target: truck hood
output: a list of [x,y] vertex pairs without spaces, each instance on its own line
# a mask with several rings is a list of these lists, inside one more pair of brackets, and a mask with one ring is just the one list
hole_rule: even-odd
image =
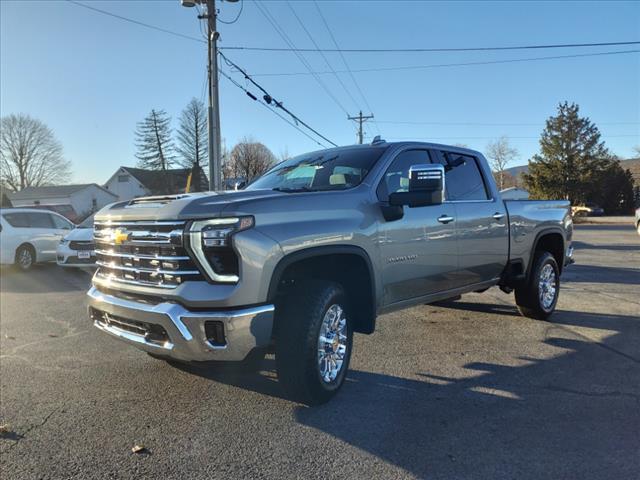
[[221,216],[225,210],[232,211],[238,206],[247,202],[261,201],[295,194],[286,193],[269,190],[244,190],[242,191],[205,192],[196,193],[137,198],[130,201],[120,202],[108,205],[97,213],[95,219],[99,221],[110,220],[115,221],[138,220],[183,220],[201,218],[213,218]]

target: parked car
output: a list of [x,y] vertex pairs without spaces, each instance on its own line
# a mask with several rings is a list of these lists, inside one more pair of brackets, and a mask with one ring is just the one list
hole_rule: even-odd
[[2,208],[0,212],[0,263],[15,265],[22,270],[29,270],[35,263],[56,261],[56,249],[60,239],[76,226],[61,215],[53,212],[34,209],[16,208]]
[[571,211],[573,216],[600,216],[604,215],[604,210],[599,206],[593,203],[586,203],[582,205],[572,206]]
[[56,205],[38,204],[40,205],[24,206],[26,207],[18,206],[12,208],[26,208],[34,210],[45,210],[52,211],[59,214],[63,216],[73,223],[78,223],[81,219],[71,204],[54,204]]
[[635,223],[638,234],[640,235],[640,208],[637,208],[635,212]]
[[59,266],[66,267],[90,267],[95,265],[96,256],[95,251],[95,245],[93,237],[93,215],[91,215],[65,236],[60,241],[57,248],[57,262]]
[[379,314],[452,298],[498,286],[506,293],[515,291],[515,301],[524,316],[546,320],[557,306],[562,269],[572,261],[572,222],[569,201],[502,201],[485,158],[477,151],[451,146],[414,142],[389,143],[376,139],[372,144],[338,148],[301,155],[277,165],[243,190],[143,198],[111,204],[96,214],[95,229],[98,268],[89,295],[89,314],[96,328],[160,358],[191,362],[214,360],[243,361],[255,368],[267,349],[274,351],[279,382],[290,397],[308,404],[324,403],[334,396],[344,382],[352,350],[354,332],[372,334]]

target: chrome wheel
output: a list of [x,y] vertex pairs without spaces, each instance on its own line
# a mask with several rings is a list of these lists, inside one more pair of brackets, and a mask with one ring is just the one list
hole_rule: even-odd
[[23,248],[18,252],[16,260],[20,268],[24,270],[28,270],[32,266],[33,262],[33,257],[31,251],[27,248]]
[[318,340],[318,356],[317,354],[319,372],[320,376],[325,383],[330,383],[336,379],[341,372],[348,348],[347,335],[347,320],[344,314],[343,308],[337,304],[333,304],[328,309],[323,319],[320,329]]
[[538,286],[538,291],[540,304],[544,310],[549,311],[555,302],[557,291],[557,276],[555,270],[551,264],[545,264],[541,271]]

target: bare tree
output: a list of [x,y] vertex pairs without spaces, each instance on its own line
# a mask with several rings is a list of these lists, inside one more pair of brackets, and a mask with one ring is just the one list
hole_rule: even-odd
[[195,166],[206,167],[208,164],[207,158],[208,150],[208,137],[206,111],[203,102],[195,98],[193,98],[181,113],[180,124],[177,133],[177,150],[181,157],[180,164],[186,168],[191,168]]
[[503,136],[488,144],[486,148],[486,154],[489,160],[491,167],[494,172],[499,189],[502,190],[505,186],[505,179],[506,181],[505,171],[508,164],[519,155],[517,150],[510,146],[508,137]]
[[274,163],[275,159],[274,155],[265,145],[245,136],[231,151],[228,160],[225,164],[225,178],[230,179],[242,179],[244,182],[249,183],[261,175]]
[[137,151],[136,156],[139,160],[139,167],[165,171],[171,167],[175,159],[174,152],[175,147],[171,138],[170,118],[165,111],[152,109],[148,116],[141,122],[138,123],[135,133],[136,137],[136,145]]
[[24,114],[12,114],[1,118],[0,124],[0,182],[11,190],[17,191],[30,186],[39,186],[64,183],[68,181],[71,174],[71,163],[64,159],[62,145],[55,137],[51,129],[40,121]]

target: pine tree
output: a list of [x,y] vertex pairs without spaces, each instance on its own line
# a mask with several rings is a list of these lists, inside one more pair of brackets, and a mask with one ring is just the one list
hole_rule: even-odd
[[594,191],[605,187],[598,184],[598,179],[602,178],[600,174],[608,168],[614,160],[600,138],[599,130],[588,118],[579,116],[579,105],[565,102],[558,105],[557,115],[548,119],[540,140],[540,153],[533,156],[529,163],[529,173],[523,175],[525,184],[533,198],[558,198],[570,200],[572,205],[589,201]]
[[138,165],[142,168],[165,171],[171,167],[175,160],[174,147],[171,135],[170,118],[165,111],[152,109],[150,113],[143,121],[138,123],[135,134],[137,151],[136,156],[139,160]]
[[195,166],[206,167],[208,164],[207,158],[208,150],[208,136],[206,114],[205,108],[203,103],[194,97],[181,113],[180,121],[180,125],[177,132],[177,150],[181,157],[179,163],[186,168],[192,168]]

